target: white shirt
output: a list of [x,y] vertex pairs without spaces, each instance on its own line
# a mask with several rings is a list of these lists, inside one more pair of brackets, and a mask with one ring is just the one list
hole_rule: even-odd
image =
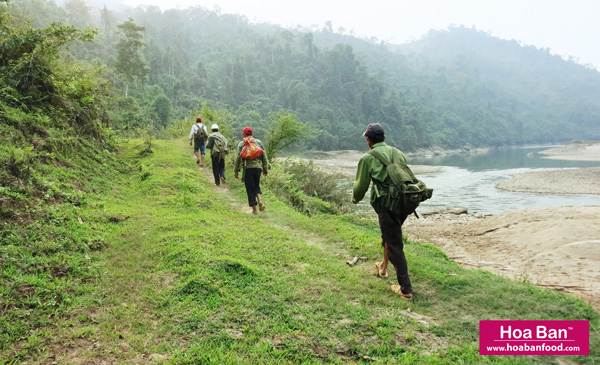
[[206,133],[207,136],[208,134],[206,126],[201,123],[196,123],[198,124],[193,125],[189,136],[190,141],[192,141],[192,140],[200,127],[204,128],[204,130]]

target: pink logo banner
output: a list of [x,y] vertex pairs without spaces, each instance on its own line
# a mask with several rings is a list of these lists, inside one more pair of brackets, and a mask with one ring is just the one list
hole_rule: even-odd
[[589,355],[589,321],[563,321],[559,320],[549,321],[480,321],[479,340],[480,350],[479,355]]

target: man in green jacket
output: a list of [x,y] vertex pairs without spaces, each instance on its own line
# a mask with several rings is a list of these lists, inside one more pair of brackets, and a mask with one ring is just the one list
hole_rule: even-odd
[[206,145],[206,149],[211,150],[211,157],[213,174],[215,181],[215,185],[220,186],[221,183],[226,183],[225,172],[225,156],[228,152],[227,145],[228,141],[219,131],[219,126],[216,124],[212,124],[211,129],[212,133],[208,137]]
[[[403,249],[402,225],[407,218],[406,214],[394,214],[383,206],[388,192],[389,181],[386,167],[373,155],[366,152],[359,161],[353,189],[353,203],[356,204],[363,199],[372,181],[371,197],[370,203],[378,215],[379,223],[384,245],[384,251],[388,254],[390,262],[394,265],[399,285],[392,285],[391,289],[403,298],[411,299],[413,295],[413,289],[409,277],[407,263]],[[385,143],[384,128],[378,123],[373,123],[368,125],[366,130],[363,134],[366,138],[367,145],[372,149],[376,149],[391,161],[393,148]],[[400,158],[406,162],[405,156],[398,150]]]
[[244,138],[252,138],[252,142],[263,150],[263,154],[255,159],[245,159],[240,156],[245,144],[244,140],[240,141],[237,147],[237,155],[234,168],[234,175],[236,179],[239,178],[239,172],[242,167],[243,169],[242,180],[244,181],[248,198],[249,207],[252,207],[252,214],[258,214],[257,207],[258,206],[261,212],[265,210],[265,206],[261,199],[262,192],[260,186],[261,171],[264,176],[268,175],[267,162],[267,158],[264,145],[260,140],[253,138],[253,130],[249,127],[245,127],[243,131]]

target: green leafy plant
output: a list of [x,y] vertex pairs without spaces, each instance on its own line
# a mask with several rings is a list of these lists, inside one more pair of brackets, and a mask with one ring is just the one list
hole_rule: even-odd
[[33,146],[29,146],[24,148],[13,148],[12,151],[11,156],[6,163],[6,167],[9,172],[14,176],[26,182],[29,178],[31,174],[31,165],[34,153],[33,152]]
[[152,174],[149,166],[143,163],[139,165],[139,169],[140,177],[141,181],[144,181],[148,179]]
[[288,201],[295,208],[307,214],[328,213],[338,214],[351,211],[345,181],[340,175],[327,172],[316,166],[313,161],[298,159],[288,158],[284,160],[276,160],[269,174],[269,179],[265,179],[265,184],[284,201]]
[[281,150],[303,141],[305,142],[319,135],[309,124],[297,120],[294,114],[280,112],[273,114],[270,121],[263,127],[267,130],[265,140],[265,151],[270,161],[274,159]]

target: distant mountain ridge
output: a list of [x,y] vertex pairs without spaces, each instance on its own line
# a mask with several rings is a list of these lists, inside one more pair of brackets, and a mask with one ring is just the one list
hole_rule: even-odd
[[[162,11],[157,6],[141,6],[134,8],[108,9],[100,14],[88,9],[89,14],[78,14],[73,5],[57,12],[53,3],[42,1],[43,6],[32,0],[16,0],[15,4],[39,21],[88,22],[100,30],[96,43],[72,50],[77,58],[101,61],[114,68],[115,48],[120,39],[117,25],[129,18],[144,28],[143,37],[146,45],[142,52],[149,68],[147,78],[132,85],[131,93],[147,116],[138,116],[136,120],[150,119],[154,125],[163,127],[177,118],[183,118],[204,102],[231,112],[234,128],[250,124],[260,129],[261,123],[271,112],[290,111],[322,132],[309,148],[346,149],[364,145],[361,134],[366,124],[378,121],[386,126],[388,142],[409,150],[424,147],[460,148],[468,144],[475,146],[500,146],[539,143],[558,143],[581,139],[600,140],[600,72],[550,54],[548,50],[499,39],[472,28],[456,27],[431,32],[420,40],[402,45],[394,45],[335,32],[329,23],[319,30],[298,28],[289,30],[269,23],[254,24],[242,15],[226,14],[200,7]],[[121,118],[114,129],[132,129],[131,118]],[[156,110],[167,101],[170,112]],[[115,85],[119,86],[120,80],[115,76]]]

